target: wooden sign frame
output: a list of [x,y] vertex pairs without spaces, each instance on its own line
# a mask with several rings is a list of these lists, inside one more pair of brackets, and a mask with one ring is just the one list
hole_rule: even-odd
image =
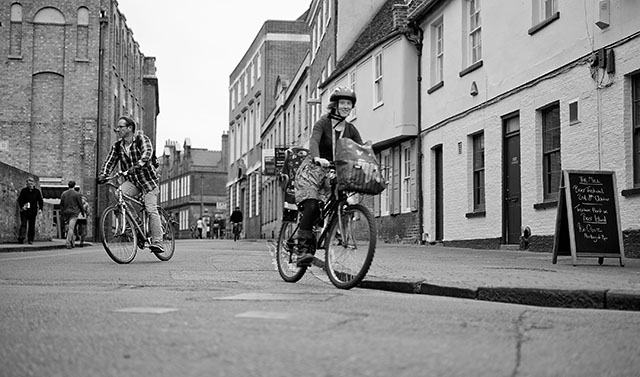
[[[611,171],[569,170],[563,170],[561,174],[554,241],[552,263],[556,265],[558,255],[571,255],[574,267],[577,263],[577,258],[582,257],[587,257],[598,258],[598,263],[602,264],[605,258],[618,258],[621,266],[624,266],[625,260],[620,218],[615,172]],[[613,243],[618,250],[605,250],[601,252],[588,251],[580,250],[578,243],[576,238],[580,229],[576,229],[576,224],[574,216],[576,211],[580,203],[573,203],[570,184],[572,176],[580,175],[589,178],[595,176],[610,176],[612,185],[612,193],[597,193],[597,195],[605,195],[610,194],[613,201],[615,214],[608,217],[616,222],[617,230],[616,228],[617,241]],[[587,203],[591,205],[597,206],[598,204]]]

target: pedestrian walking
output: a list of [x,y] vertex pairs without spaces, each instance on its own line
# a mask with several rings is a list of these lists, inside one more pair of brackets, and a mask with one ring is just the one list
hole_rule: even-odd
[[68,189],[62,193],[60,200],[60,204],[62,216],[67,225],[66,244],[66,248],[69,249],[75,247],[74,231],[79,214],[85,215],[82,201],[82,197],[80,193],[74,189],[76,184],[72,179],[68,183]]
[[79,246],[83,248],[87,230],[87,220],[89,216],[90,207],[88,202],[86,198],[82,193],[80,187],[76,185],[74,189],[81,194],[82,202],[82,206],[84,210],[84,215],[83,213],[79,213],[76,225],[76,240],[79,241]]
[[204,226],[203,222],[201,218],[198,218],[197,223],[196,221],[197,233],[197,237],[198,239],[202,239],[203,228]]
[[28,244],[32,244],[35,237],[35,223],[37,215],[42,212],[43,206],[43,202],[42,195],[39,189],[35,188],[35,179],[29,176],[26,180],[26,187],[22,189],[19,195],[18,200],[20,211],[21,224],[19,230],[18,243],[23,244],[26,235]]
[[213,222],[213,232],[212,237],[213,239],[217,239],[220,238],[220,222],[221,216],[218,214],[216,214],[214,219]]

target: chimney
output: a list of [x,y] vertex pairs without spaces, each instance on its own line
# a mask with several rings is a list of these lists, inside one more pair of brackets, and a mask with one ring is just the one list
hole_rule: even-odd
[[229,141],[228,132],[224,131],[221,138],[222,152],[221,150],[222,158],[222,167],[226,173],[227,171],[228,173],[229,161],[228,151],[229,147]]
[[402,1],[401,3],[397,3],[393,5],[393,24],[394,30],[402,29],[406,27],[408,23],[408,6]]

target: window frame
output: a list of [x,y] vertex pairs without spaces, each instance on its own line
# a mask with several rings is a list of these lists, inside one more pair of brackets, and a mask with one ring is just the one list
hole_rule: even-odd
[[[392,162],[391,155],[391,149],[386,149],[381,152],[381,170],[383,179],[390,184],[392,178],[391,175],[391,166]],[[392,198],[390,194],[393,185],[389,184],[385,190],[380,194],[380,216],[389,216],[391,213],[391,202]]]
[[[485,159],[485,148],[484,131],[482,131],[471,135],[472,151],[472,180],[473,212],[481,212],[486,210],[486,181],[485,168],[486,164]],[[480,166],[478,157],[481,156],[481,166]]]
[[469,65],[472,65],[482,60],[482,29],[480,0],[467,0],[468,4],[469,28],[468,32],[469,50]]
[[437,21],[432,24],[433,38],[433,55],[432,53],[433,61],[433,71],[432,86],[440,83],[444,81],[444,22],[441,16]]
[[383,91],[383,81],[384,73],[383,56],[382,51],[380,51],[376,53],[375,52],[373,62],[374,66],[373,73],[373,84],[374,88],[373,93],[374,99],[373,97],[374,108],[381,106],[384,102]]
[[403,144],[401,148],[401,166],[402,172],[401,183],[402,191],[400,202],[401,213],[411,212],[411,181],[412,177],[411,174],[412,152],[411,143],[408,144]]
[[[554,175],[556,175],[555,179],[559,185],[562,168],[561,151],[561,130],[560,107],[559,102],[555,102],[537,110],[541,113],[540,114],[542,145],[542,167],[543,189],[543,197],[544,201],[554,201],[558,199],[558,187],[551,187],[554,180]],[[557,112],[557,124],[552,125],[548,124],[555,119],[548,118],[552,112]],[[557,146],[553,145],[549,146],[546,142],[548,133],[555,133],[550,136],[551,144],[557,139]],[[557,160],[557,169],[554,169],[554,156]]]
[[633,188],[640,188],[640,72],[631,77],[631,87],[632,91],[631,96],[632,118],[633,152]]

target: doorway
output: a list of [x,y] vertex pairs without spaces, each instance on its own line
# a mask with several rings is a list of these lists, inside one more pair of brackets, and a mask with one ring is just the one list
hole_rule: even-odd
[[517,113],[503,118],[504,152],[503,171],[503,239],[505,244],[518,244],[520,240],[521,226],[521,181],[520,136],[520,129],[519,114]]
[[432,148],[434,160],[434,184],[435,193],[434,197],[435,201],[434,205],[435,213],[435,241],[442,241],[444,231],[443,226],[444,222],[443,203],[443,156],[442,145],[439,145]]

